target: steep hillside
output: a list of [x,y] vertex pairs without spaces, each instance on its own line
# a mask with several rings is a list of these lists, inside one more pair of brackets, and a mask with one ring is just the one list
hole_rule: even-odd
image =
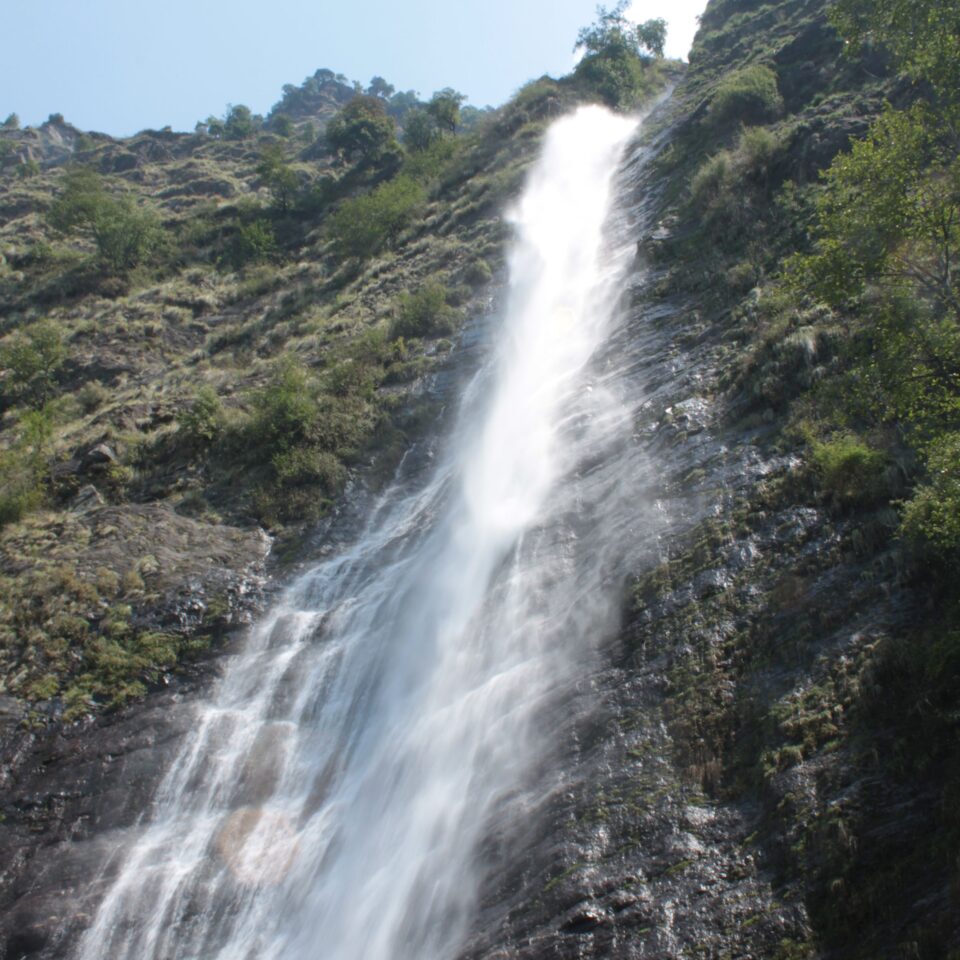
[[637,252],[623,291],[624,328],[596,359],[599,370],[627,370],[635,396],[628,460],[637,544],[631,568],[605,574],[625,586],[620,627],[599,624],[556,734],[556,747],[522,784],[527,818],[493,824],[479,855],[490,878],[464,956],[479,958],[955,958],[960,956],[957,563],[960,558],[958,301],[954,282],[958,203],[956,14],[947,3],[901,3],[710,0],[685,71],[623,50],[616,33],[584,32],[586,55],[569,79],[535,81],[498,112],[458,119],[459,95],[446,89],[424,104],[376,79],[364,93],[326,70],[289,89],[265,121],[236,109],[188,134],[148,131],[124,141],[78,132],[57,117],[36,131],[0,131],[0,299],[2,310],[0,421],[0,736],[7,755],[1,957],[61,957],[102,894],[100,831],[130,825],[187,722],[180,701],[206,685],[233,626],[252,616],[265,585],[349,530],[363,504],[442,415],[475,319],[493,308],[503,273],[506,210],[551,120],[585,99],[631,109],[674,81],[621,170],[619,230],[636,232]]

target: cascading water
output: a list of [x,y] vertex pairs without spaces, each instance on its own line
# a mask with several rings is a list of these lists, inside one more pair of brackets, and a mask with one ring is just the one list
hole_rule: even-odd
[[632,243],[612,240],[608,222],[615,177],[635,123],[590,106],[554,123],[513,216],[517,236],[511,258],[511,287],[498,347],[467,388],[449,450],[425,480],[400,482],[386,494],[354,544],[296,581],[232,661],[162,784],[150,818],[122,855],[123,863],[79,949],[79,960],[307,960],[438,960],[455,956],[468,931],[483,876],[481,845],[494,818],[521,817],[526,773],[547,744],[549,717],[617,596],[608,582],[630,536],[622,476],[601,466],[630,437],[631,419],[617,398],[617,378],[598,361],[598,351],[611,331],[620,286],[633,254]]

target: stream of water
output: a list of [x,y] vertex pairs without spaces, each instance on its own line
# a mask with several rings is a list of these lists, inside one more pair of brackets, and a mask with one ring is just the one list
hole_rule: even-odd
[[485,874],[482,844],[494,820],[524,816],[527,775],[550,738],[551,718],[598,631],[612,619],[625,542],[635,535],[623,472],[608,467],[629,440],[632,422],[613,368],[597,361],[616,323],[621,285],[634,256],[633,238],[610,224],[617,177],[637,123],[595,107],[585,107],[554,123],[511,218],[515,228],[508,296],[489,356],[468,384],[449,441],[430,469],[386,492],[353,542],[294,582],[228,665],[166,776],[151,809],[78,949],[78,960],[453,960],[468,934]]

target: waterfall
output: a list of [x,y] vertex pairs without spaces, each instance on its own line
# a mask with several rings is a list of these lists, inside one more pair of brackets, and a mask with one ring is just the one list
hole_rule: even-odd
[[560,710],[595,637],[615,612],[624,545],[636,535],[623,472],[609,467],[630,440],[632,421],[609,345],[623,282],[634,255],[633,240],[610,219],[616,178],[636,124],[595,106],[554,122],[511,218],[516,234],[510,258],[510,286],[495,346],[465,389],[451,437],[430,469],[387,490],[354,540],[294,582],[228,663],[160,787],[149,815],[123,851],[115,878],[79,947],[78,960],[452,960],[468,934],[485,874],[483,843],[495,822],[524,817],[531,770],[550,742],[552,711]]

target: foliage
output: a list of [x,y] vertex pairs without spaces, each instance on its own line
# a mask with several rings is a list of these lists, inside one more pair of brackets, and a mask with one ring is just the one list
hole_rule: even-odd
[[257,173],[270,191],[274,203],[282,214],[289,211],[299,187],[299,179],[296,172],[287,161],[283,149],[278,145],[271,145],[264,150],[257,168]]
[[211,386],[203,386],[198,391],[190,407],[179,414],[177,420],[179,431],[190,445],[201,447],[206,446],[218,439],[224,427],[225,415],[222,403]]
[[286,114],[279,113],[271,117],[270,124],[270,128],[279,136],[286,138],[291,137],[295,131],[294,121]]
[[54,229],[62,233],[78,233],[92,237],[96,245],[100,261],[107,269],[115,273],[122,273],[142,263],[162,247],[164,237],[158,216],[150,208],[137,206],[129,196],[115,197],[108,193],[100,176],[89,168],[76,168],[63,175],[61,192],[48,211],[48,221]]
[[636,30],[639,43],[641,48],[646,50],[655,57],[660,58],[664,57],[664,48],[666,40],[666,21],[660,17],[646,21],[637,26]]
[[407,113],[404,124],[404,143],[410,151],[425,151],[440,137],[440,130],[431,114],[424,110],[414,109]]
[[398,166],[400,149],[396,139],[396,124],[392,117],[387,115],[383,101],[377,97],[357,95],[327,124],[324,136],[327,147],[343,161],[361,166],[394,167]]
[[905,506],[902,523],[902,530],[908,539],[929,545],[947,558],[955,558],[960,551],[960,432],[952,431],[939,436],[927,450],[926,479],[915,490],[912,498]]
[[228,246],[227,257],[234,269],[239,269],[249,263],[263,262],[273,259],[277,253],[277,241],[269,221],[259,218],[239,225]]
[[627,0],[621,0],[611,11],[601,6],[597,10],[597,22],[580,30],[574,49],[585,51],[574,72],[575,80],[612,107],[631,107],[644,90],[646,83],[645,70],[646,50],[660,57],[665,39],[665,25],[663,21],[650,21],[638,27],[626,18]]
[[815,292],[833,304],[860,294],[867,282],[911,286],[940,313],[950,312],[960,321],[960,307],[952,267],[960,241],[960,162],[937,144],[936,121],[924,105],[918,104],[905,111],[887,110],[872,127],[867,137],[853,144],[852,150],[836,159],[824,178],[826,187],[817,205],[819,233],[815,253],[795,262]]
[[402,175],[381,185],[368,194],[345,201],[329,219],[328,229],[336,251],[345,257],[363,258],[371,256],[393,241],[414,218],[425,200],[425,192],[422,186],[409,176]]
[[868,42],[879,43],[892,51],[901,70],[911,78],[929,83],[939,98],[948,103],[956,100],[960,84],[960,3],[956,0],[841,0],[831,9],[831,19],[852,49],[858,49]]
[[38,409],[48,401],[55,391],[57,376],[67,357],[67,349],[62,328],[50,321],[40,321],[10,336],[0,347],[0,369],[7,371],[1,387],[5,396],[16,401],[28,403]]
[[433,119],[439,129],[455,133],[460,120],[460,107],[466,99],[464,95],[451,88],[446,88],[434,93],[425,110]]
[[238,140],[246,139],[253,136],[261,124],[261,118],[255,117],[248,106],[241,104],[229,105],[223,123],[222,135],[227,139]]
[[304,367],[291,357],[285,357],[277,365],[269,384],[254,396],[253,434],[266,454],[273,456],[278,453],[284,453],[308,440],[317,414],[316,396],[317,384]]
[[769,66],[762,64],[753,64],[726,75],[718,85],[711,100],[707,116],[711,123],[720,128],[739,123],[748,124],[766,123],[777,118],[783,112],[783,99],[780,93],[776,74]]
[[743,128],[735,148],[722,150],[705,160],[694,174],[690,184],[690,195],[687,206],[691,218],[707,231],[715,242],[723,243],[728,250],[734,249],[743,240],[757,232],[772,192],[772,171],[782,151],[782,144],[774,133],[766,128]]
[[25,413],[19,418],[17,435],[10,447],[0,451],[0,527],[18,521],[26,514],[38,508],[44,500],[44,482],[47,475],[46,454],[53,427],[48,410],[33,410]]
[[454,312],[447,304],[447,292],[442,284],[431,281],[413,293],[404,293],[400,298],[397,314],[391,326],[391,339],[402,338],[441,336],[452,333]]
[[20,118],[15,112],[11,112],[2,123],[3,129],[12,130],[18,130],[20,127]]
[[366,91],[367,95],[378,97],[385,100],[389,100],[395,94],[395,87],[387,82],[383,77],[375,76],[371,80]]
[[884,474],[886,459],[883,453],[870,447],[853,434],[841,434],[824,441],[814,441],[811,446],[812,461],[819,478],[821,488],[836,506],[843,507],[874,502],[882,498],[885,488]]
[[586,56],[607,54],[617,48],[639,57],[646,51],[658,57],[662,57],[666,34],[666,22],[662,19],[650,20],[638,26],[625,16],[630,0],[620,0],[613,9],[608,9],[600,5],[597,9],[597,19],[595,23],[580,30],[573,51],[584,50]]

